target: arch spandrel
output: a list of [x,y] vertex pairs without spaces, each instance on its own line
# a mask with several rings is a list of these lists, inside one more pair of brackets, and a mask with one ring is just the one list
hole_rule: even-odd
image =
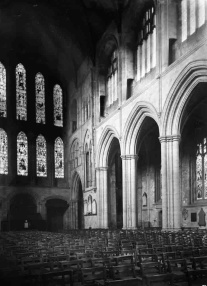
[[[113,139],[116,138],[119,140],[119,144],[120,142],[119,137],[120,137],[118,132],[114,127],[110,126],[106,126],[104,130],[103,131],[98,144],[98,148],[96,156],[97,167],[107,167],[108,165],[108,155],[110,147],[111,144]],[[120,143],[120,147],[121,149],[121,145]]]
[[162,124],[160,131],[161,136],[179,135],[181,131],[181,123],[185,109],[187,103],[191,96],[193,90],[199,83],[203,83],[207,82],[207,63],[206,59],[201,61],[196,61],[192,62],[184,68],[175,81],[169,93],[168,98],[164,106],[161,119]]
[[158,116],[158,114],[154,106],[151,104],[147,102],[141,101],[136,104],[131,113],[131,115],[128,119],[124,127],[123,136],[122,146],[123,154],[136,154],[137,142],[139,137],[139,133],[141,129],[141,127],[146,117],[150,117],[155,120],[159,128],[160,124],[160,120]]

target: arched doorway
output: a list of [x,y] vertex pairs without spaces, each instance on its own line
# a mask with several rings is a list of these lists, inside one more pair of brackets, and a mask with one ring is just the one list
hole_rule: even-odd
[[60,199],[50,199],[46,201],[47,215],[47,230],[50,231],[54,232],[58,232],[63,230],[63,218],[64,214],[68,207],[68,203],[64,200]]
[[108,222],[109,228],[117,228],[121,229],[123,226],[123,204],[122,199],[123,201],[122,190],[122,161],[120,155],[121,155],[119,142],[117,138],[113,138],[110,148],[108,156],[108,211]]
[[137,163],[137,190],[138,222],[138,226],[147,227],[160,227],[160,216],[162,208],[161,179],[161,147],[159,139],[159,131],[157,123],[150,117],[146,117],[142,123],[140,132],[138,140],[137,149],[138,158]]
[[[207,83],[199,83],[191,93],[188,101],[185,107],[181,122],[180,131],[181,131],[180,154],[180,170],[181,192],[182,211],[181,226],[186,227],[199,227],[199,217],[198,215],[203,207],[206,214],[207,198],[207,100],[206,93]],[[205,222],[206,218],[205,217],[203,226],[205,226]]]
[[20,230],[24,229],[24,222],[26,219],[29,223],[29,228],[38,228],[38,221],[41,220],[40,214],[37,214],[37,207],[36,202],[32,195],[28,194],[16,194],[12,199],[10,203],[10,210],[8,215],[9,227],[10,230]]

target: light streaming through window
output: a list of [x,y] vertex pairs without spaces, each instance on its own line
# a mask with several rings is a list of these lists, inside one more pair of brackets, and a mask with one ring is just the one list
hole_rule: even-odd
[[28,174],[28,144],[27,137],[24,132],[20,132],[17,137],[17,174],[21,176],[27,176]]
[[22,120],[26,121],[27,119],[27,103],[26,84],[26,72],[23,65],[21,63],[17,65],[16,70],[16,117],[18,120]]
[[62,90],[60,86],[55,84],[53,92],[54,110],[54,125],[56,126],[63,127],[63,105]]
[[58,137],[55,141],[54,151],[55,167],[55,178],[64,178],[64,147],[62,139]]
[[0,117],[5,117],[7,116],[6,99],[6,71],[2,63],[0,63]]
[[8,174],[8,147],[7,136],[6,132],[2,129],[0,127],[0,174],[4,174],[4,175]]
[[47,154],[46,141],[44,137],[45,136],[39,135],[36,140],[36,173],[38,177],[46,177],[47,175]]
[[40,123],[45,124],[45,83],[43,75],[41,73],[37,73],[36,77],[35,78],[36,99],[36,123]]

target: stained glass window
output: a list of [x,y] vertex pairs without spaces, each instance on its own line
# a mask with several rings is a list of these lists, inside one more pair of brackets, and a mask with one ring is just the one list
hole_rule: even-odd
[[36,173],[38,177],[46,177],[47,175],[47,154],[46,141],[44,137],[45,136],[39,135],[36,140]]
[[16,117],[18,120],[22,120],[26,121],[27,119],[27,103],[26,84],[26,72],[24,67],[21,63],[17,65],[16,70]]
[[41,73],[37,73],[36,77],[35,77],[36,101],[36,123],[40,123],[45,124],[45,83],[43,75]]
[[6,71],[2,63],[0,63],[0,117],[5,117],[7,116],[6,101]]
[[17,174],[23,176],[27,176],[28,174],[28,144],[27,137],[24,132],[20,132],[17,137]]
[[55,178],[64,178],[64,147],[62,139],[58,137],[55,141],[54,153],[55,165]]
[[63,125],[63,105],[62,90],[60,86],[55,84],[53,92],[54,110],[54,125],[62,127]]
[[207,199],[207,140],[205,137],[202,142],[198,144],[197,145],[196,164],[196,196],[197,200],[203,199]]
[[6,132],[2,129],[0,127],[0,174],[8,174],[8,147],[7,136]]

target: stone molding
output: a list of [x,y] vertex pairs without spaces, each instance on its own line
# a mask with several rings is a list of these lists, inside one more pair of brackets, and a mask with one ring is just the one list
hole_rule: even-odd
[[159,137],[160,143],[167,142],[172,142],[176,141],[180,142],[181,138],[181,136],[179,135],[168,135],[166,136],[161,136]]
[[119,156],[123,159],[121,160],[132,160],[133,159],[138,160],[138,155],[134,154],[131,154],[127,155],[123,155]]
[[108,166],[106,167],[96,167],[95,170],[98,171],[107,171],[108,170]]

